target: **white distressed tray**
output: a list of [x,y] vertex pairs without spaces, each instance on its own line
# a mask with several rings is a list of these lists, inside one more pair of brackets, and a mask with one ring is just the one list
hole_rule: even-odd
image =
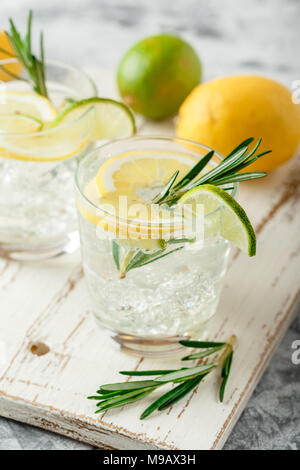
[[[218,404],[218,379],[216,375],[208,376],[195,393],[176,405],[167,413],[156,414],[144,421],[139,421],[138,416],[147,405],[147,401],[98,415],[94,414],[95,402],[86,400],[86,396],[94,393],[100,384],[120,380],[117,370],[126,369],[173,367],[179,359],[158,360],[140,359],[122,353],[108,335],[95,325],[80,264],[80,254],[37,264],[23,264],[0,260],[0,415],[47,429],[100,447],[122,449],[221,449],[270,359],[293,318],[299,293],[300,229],[300,160],[296,158],[262,182],[244,183],[240,190],[240,198],[255,225],[258,236],[258,254],[253,260],[241,253],[233,252],[217,314],[211,328],[210,339],[226,340],[233,332],[239,337],[224,404]],[[93,74],[99,83],[100,95],[114,94],[112,73],[93,70]],[[171,124],[154,124],[142,123],[141,133],[172,133]],[[39,356],[31,352],[32,342],[44,342],[50,349],[48,353]]]

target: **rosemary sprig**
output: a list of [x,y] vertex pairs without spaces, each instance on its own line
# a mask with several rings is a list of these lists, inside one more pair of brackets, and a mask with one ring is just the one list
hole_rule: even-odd
[[[266,176],[266,172],[249,172],[239,173],[239,172],[264,155],[268,154],[271,151],[265,151],[259,154],[256,153],[261,143],[262,139],[258,139],[252,150],[248,151],[248,147],[255,139],[251,137],[243,141],[233,150],[214,168],[197,178],[213,157],[214,151],[210,151],[198,162],[194,166],[180,181],[175,184],[179,171],[174,173],[159,194],[155,196],[152,202],[155,204],[165,204],[170,207],[176,204],[181,197],[188,191],[203,184],[212,184],[217,186],[221,186],[226,190],[231,190],[233,183],[257,179]],[[120,262],[120,249],[117,248],[118,242],[114,240],[112,248],[113,258],[120,274],[120,278],[125,278],[128,271],[132,269],[144,266],[176,251],[183,248],[185,242],[191,242],[191,240],[177,241],[183,245],[178,248],[173,250],[168,250],[168,245],[177,242],[176,240],[171,240],[167,242],[165,247],[154,252],[148,253],[140,249],[131,249],[124,253],[122,262]]]
[[221,366],[221,375],[222,381],[219,393],[220,402],[223,402],[225,389],[229,377],[233,354],[233,345],[236,339],[233,334],[227,342],[179,341],[182,346],[205,350],[184,357],[182,360],[188,360],[201,359],[206,356],[217,353],[218,351],[223,350],[221,355],[214,362],[206,364],[199,364],[193,367],[168,370],[120,371],[120,374],[128,376],[153,376],[153,380],[142,380],[107,384],[100,386],[95,395],[89,396],[88,399],[97,400],[95,413],[99,413],[109,409],[126,405],[139,400],[143,398],[162,386],[168,384],[180,384],[162,395],[143,411],[139,419],[144,419],[156,410],[162,411],[170,407],[196,388],[203,379],[207,375],[218,366]]
[[[121,265],[119,260],[120,254],[120,247],[116,248],[117,242],[113,240],[112,248],[113,258],[116,266],[119,272],[120,279],[126,278],[126,273],[132,269],[135,269],[144,266],[175,252],[181,250],[184,246],[180,246],[171,250],[166,250],[166,248],[161,249],[153,252],[147,253],[140,249],[131,249],[126,251],[121,263]],[[186,243],[186,238],[185,241],[180,243]]]
[[[262,156],[272,152],[269,150],[256,155],[255,154],[262,140],[263,139],[259,138],[253,149],[248,152],[248,145],[253,142],[255,138],[248,138],[240,144],[221,161],[217,166],[206,173],[199,178],[195,179],[211,159],[214,153],[210,152],[201,159],[179,183],[180,186],[174,186],[169,192],[167,196],[159,203],[164,203],[170,206],[174,205],[183,195],[187,191],[203,184],[221,185],[250,180],[266,176],[266,172],[257,172],[239,173],[239,171],[245,168]],[[201,162],[206,162],[204,166],[201,165]]]
[[[11,30],[6,32],[10,42],[15,52],[16,56],[28,72],[29,78],[35,92],[43,96],[48,97],[46,82],[45,70],[44,45],[43,32],[40,33],[40,59],[32,53],[32,43],[31,39],[32,33],[32,23],[33,13],[31,9],[28,14],[27,27],[27,31],[25,36],[23,39],[14,22],[10,17],[9,21]],[[22,78],[18,77],[10,72],[3,66],[0,67],[9,75],[16,79],[25,80]]]

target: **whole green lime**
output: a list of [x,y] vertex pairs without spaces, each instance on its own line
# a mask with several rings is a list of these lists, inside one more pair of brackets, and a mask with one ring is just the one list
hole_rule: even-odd
[[174,115],[183,101],[194,87],[198,85],[201,79],[201,63],[194,49],[186,42],[177,36],[163,34],[146,38],[137,43],[125,53],[120,63],[117,74],[117,80],[120,93],[124,101],[135,111],[151,119],[162,119]]

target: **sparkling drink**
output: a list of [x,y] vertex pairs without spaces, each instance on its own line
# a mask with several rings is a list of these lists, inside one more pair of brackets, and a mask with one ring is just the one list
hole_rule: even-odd
[[[154,165],[158,168],[157,174],[163,174],[174,156],[177,163],[184,166],[189,159],[198,160],[208,152],[207,147],[178,139],[142,137],[136,137],[115,142],[105,145],[83,158],[78,167],[76,178],[76,193],[83,264],[87,285],[93,304],[93,310],[98,322],[116,333],[115,339],[126,349],[152,354],[156,352],[171,351],[178,346],[178,339],[185,337],[200,337],[204,332],[207,322],[215,314],[226,268],[230,247],[228,242],[220,236],[220,228],[222,220],[222,207],[204,215],[201,236],[197,233],[187,241],[180,236],[168,238],[163,228],[155,229],[148,239],[139,238],[132,227],[128,240],[124,235],[124,227],[132,226],[132,219],[126,221],[123,213],[111,214],[104,203],[115,201],[111,188],[105,197],[95,197],[95,181],[99,182],[100,174],[112,174],[113,167],[117,172],[112,179],[117,187],[117,177],[123,171],[118,190],[119,195],[125,191],[128,197],[128,188],[133,182],[135,172],[139,173],[141,166],[131,168],[130,155],[141,155],[139,162],[148,178]],[[134,193],[147,204],[160,189],[163,182],[157,177],[152,178],[152,184],[143,182],[143,173],[140,173],[140,185]],[[147,262],[134,269],[126,270],[126,276],[119,276],[127,256],[131,259],[140,254],[147,260],[158,253],[160,257],[152,262]],[[148,222],[143,221],[136,230],[140,234],[147,231],[153,222],[153,218]],[[114,219],[116,231],[110,229],[108,222]],[[126,165],[120,166],[118,160],[127,158]],[[159,245],[161,238],[169,239],[165,245]],[[159,231],[159,241],[153,236],[155,230]],[[222,159],[216,154],[214,165]],[[116,246],[119,260],[116,264]],[[103,223],[104,212],[107,224]],[[150,162],[156,159],[153,167]],[[126,174],[129,179],[125,181]]]
[[[0,134],[0,255],[16,259],[38,259],[56,255],[63,252],[72,251],[78,247],[77,227],[73,193],[73,177],[78,159],[89,149],[90,135],[92,126],[90,113],[84,113],[81,117],[66,125],[55,128],[47,127],[41,131],[24,133],[10,132]],[[53,109],[60,110],[66,99],[79,99],[96,94],[95,84],[81,71],[65,65],[49,61],[46,65],[47,86]],[[1,84],[0,95],[0,116],[10,112],[9,107],[5,101],[11,92],[26,99],[27,93],[34,94],[29,85],[19,80],[10,80]],[[1,60],[1,65],[5,66],[6,62],[16,61],[16,59]],[[27,114],[31,115],[31,108],[29,104]]]

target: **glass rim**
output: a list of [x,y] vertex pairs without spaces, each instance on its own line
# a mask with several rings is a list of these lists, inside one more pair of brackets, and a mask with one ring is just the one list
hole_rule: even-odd
[[[93,106],[86,110],[78,117],[73,120],[61,125],[45,130],[28,133],[8,133],[6,132],[0,133],[0,137],[20,137],[24,138],[29,137],[42,136],[54,133],[61,130],[71,127],[79,122],[79,121],[84,119],[88,113],[90,113]],[[93,96],[97,96],[98,91],[95,83],[89,75],[85,72],[79,68],[54,60],[45,60],[46,65],[52,65],[77,73],[81,74],[87,80],[91,86],[94,92]],[[20,62],[19,58],[10,58],[6,59],[0,59],[0,65],[6,64],[10,64]],[[4,114],[9,114],[8,112]]]
[[[100,150],[111,145],[118,143],[135,141],[152,140],[187,144],[191,144],[204,149],[208,152],[213,150],[208,146],[199,142],[187,139],[179,138],[175,136],[157,135],[143,135],[139,136],[134,136],[115,139],[105,143],[95,148],[80,159],[80,160],[75,171],[74,181],[76,189],[85,202],[93,208],[106,214],[121,222],[129,224],[133,226],[136,224],[145,226],[152,226],[165,225],[162,222],[156,223],[141,220],[124,218],[111,213],[100,206],[92,202],[83,192],[80,186],[78,178],[79,178],[79,173],[83,164],[87,160]],[[233,185],[233,189],[231,193],[232,197],[236,196],[239,185],[236,181]],[[222,161],[225,157],[218,152],[214,151],[218,158]],[[205,215],[205,217],[215,212],[219,209],[217,208]],[[166,220],[166,224],[170,223]]]

